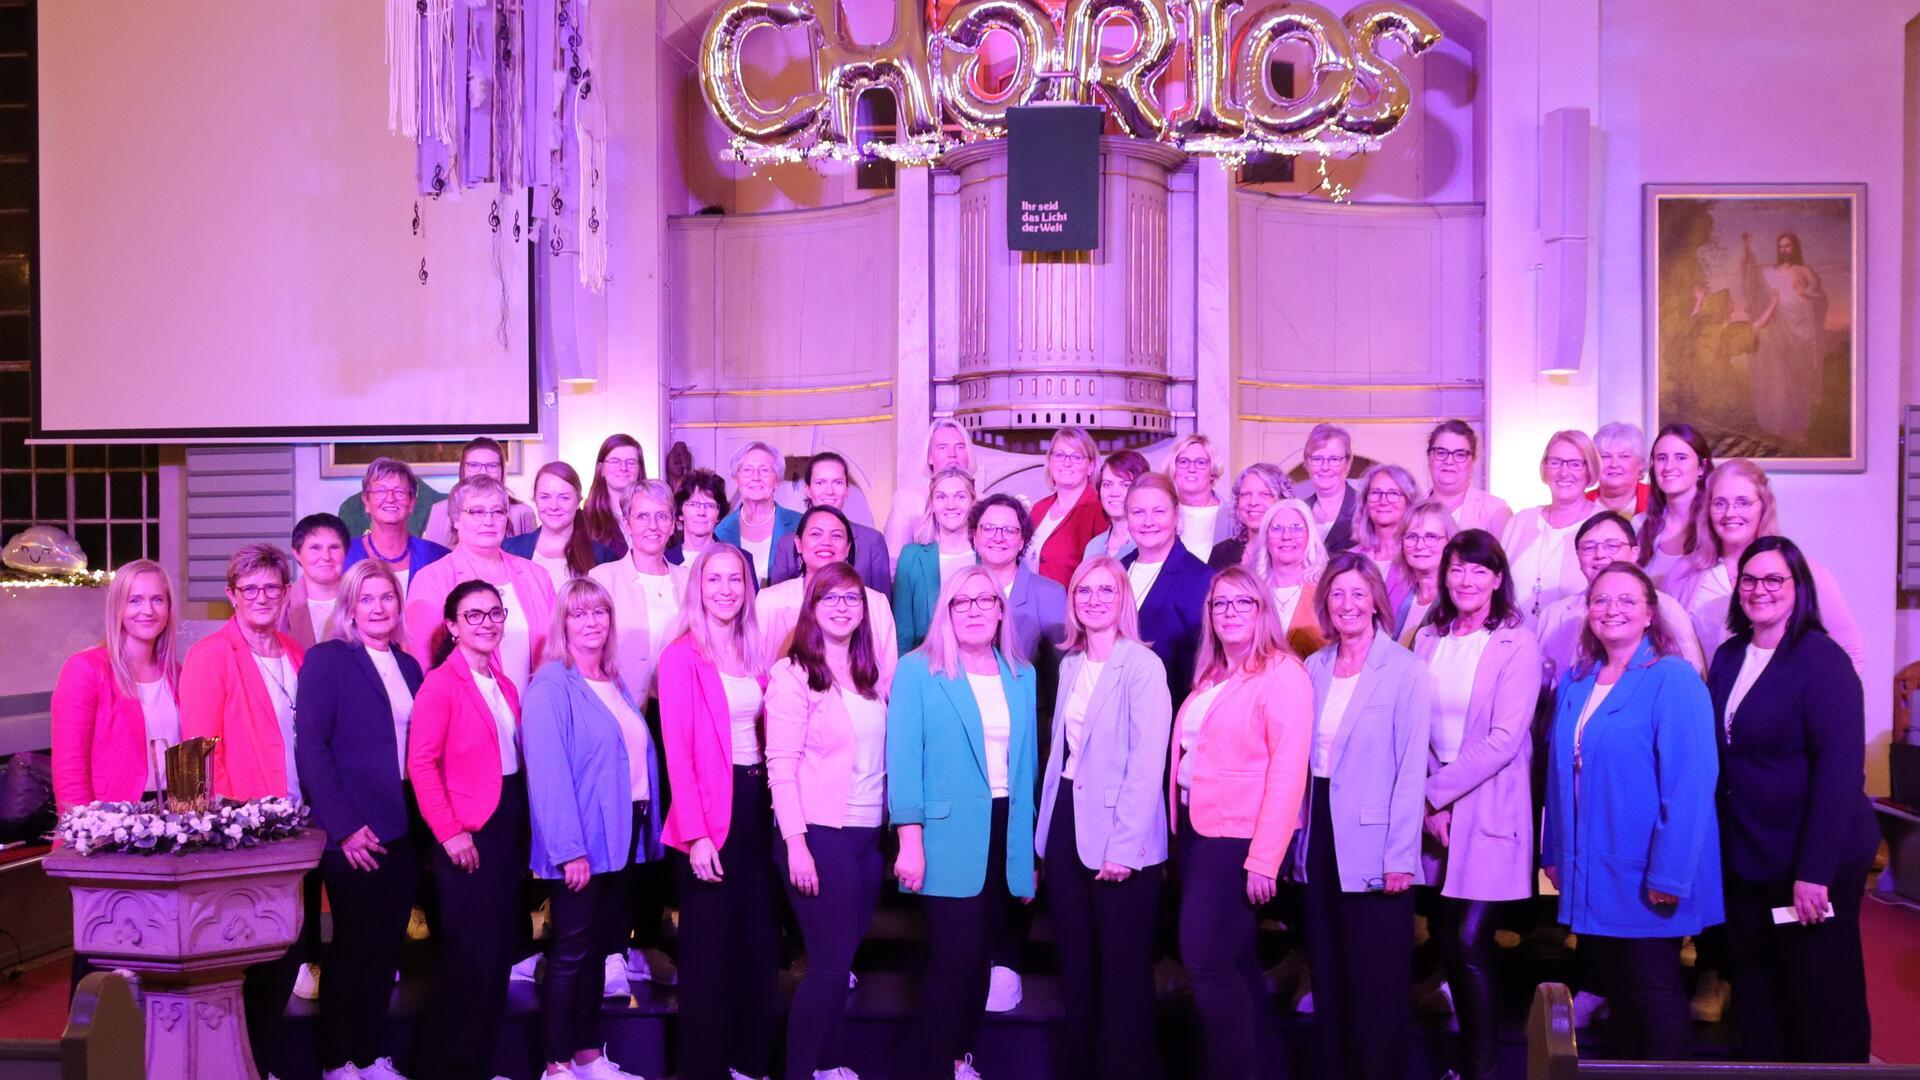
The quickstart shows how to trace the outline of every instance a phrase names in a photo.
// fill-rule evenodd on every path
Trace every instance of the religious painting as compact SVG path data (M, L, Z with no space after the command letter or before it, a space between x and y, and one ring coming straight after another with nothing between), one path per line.
M1689 422L1710 442L1715 459L1750 457L1772 471L1833 472L1865 470L1863 325L1865 185L1828 185L1647 185L1645 201L1648 388L1652 409L1650 432L1672 422Z
M321 475L328 478L359 478L374 459L381 457L393 458L407 464L418 477L457 476L460 456L467 441L371 442L335 443L323 444ZM505 456L504 469L508 476L518 473L517 442L502 439Z

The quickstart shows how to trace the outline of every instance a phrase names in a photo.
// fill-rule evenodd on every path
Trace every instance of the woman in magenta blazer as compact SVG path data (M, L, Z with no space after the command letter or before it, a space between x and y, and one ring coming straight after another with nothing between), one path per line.
M1179 918L1180 951L1189 974L1209 1056L1207 1075L1223 1080L1255 1076L1254 1035L1267 993L1256 950L1256 908L1274 898L1279 868L1297 827L1306 786L1313 718L1313 689L1302 662L1291 653L1269 591L1242 567L1220 571L1208 590L1194 688L1173 723L1169 813L1175 818L1182 902Z
M51 702L54 796L59 811L98 800L138 801L164 783L163 749L179 741L177 627L170 576L159 564L141 558L118 570L106 594L107 621L104 644L75 653L62 667Z
M678 1075L684 1080L728 1080L729 1067L754 1078L767 1075L775 1003L778 935L771 903L770 801L760 723L768 669L753 612L754 571L745 554L729 544L718 543L702 552L690 567L685 604L686 630L663 650L656 670L664 747L672 797L662 839L687 855L680 862L680 1046Z
M1456 534L1442 551L1440 594L1425 626L1417 633L1414 651L1434 675L1426 801L1424 880L1439 889L1433 936L1440 943L1458 1018L1465 1059L1459 1072L1469 1080L1490 1080L1496 1074L1491 961L1494 905L1534 895L1534 809L1531 774L1533 718L1541 683L1541 655L1534 633L1522 625L1506 558L1498 542L1485 530L1469 529Z
M887 689L894 674L868 617L870 598L857 572L843 562L816 569L808 582L789 654L773 664L766 693L766 756L769 790L783 843L774 845L775 857L787 879L788 896L806 945L807 965L789 1010L785 1076L809 1077L821 1072L836 1075L845 1061L839 1039L851 961L872 917L884 877L879 838L884 822Z
M482 580L457 584L444 605L445 619L434 650L436 665L426 676L414 700L408 746L408 771L421 814L438 845L429 858L440 896L461 898L441 908L438 957L421 1041L421 1077L490 1077L506 993L521 883L528 860L528 798L519 745L520 693L500 668L497 655L506 615L498 589Z
M1079 428L1062 428L1051 438L1047 460L1047 478L1052 492L1034 504L1030 515L1035 529L1030 549L1031 569L1065 587L1083 557L1090 541L1110 526L1091 473L1099 463L1098 449L1089 435Z

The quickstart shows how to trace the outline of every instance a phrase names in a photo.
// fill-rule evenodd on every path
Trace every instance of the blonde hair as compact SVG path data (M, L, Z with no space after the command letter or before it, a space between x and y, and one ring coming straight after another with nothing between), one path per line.
M1257 604L1253 615L1254 633L1252 645L1242 669L1250 674L1262 672L1278 657L1295 657L1284 630L1280 624L1270 591L1242 567L1235 566L1219 571L1210 584L1202 610L1202 632L1196 660L1196 670L1193 689L1198 690L1234 675L1224 645L1215 635L1211 605L1222 585L1232 585L1251 595Z
M1090 573L1096 570L1106 570L1116 581L1118 612L1116 631L1118 638L1141 642L1136 605L1129 575L1117 558L1103 554L1082 561L1072 575L1068 585L1063 650L1068 654L1085 650L1087 631L1078 614L1075 602L1075 592Z
M1126 497L1129 502L1137 491L1151 491L1159 493L1167 498L1176 509L1179 505L1179 498L1173 483L1168 477L1161 473L1146 473L1136 478L1130 487Z
M960 435L965 451L966 464L963 468L970 476L974 467L972 451L974 447L969 433L960 422L950 417L933 420L929 428L928 433L923 445L922 461L924 466L930 456L933 438L936 433L943 429L950 429Z
M1318 582L1330 557L1324 541L1315 524L1312 510L1302 499L1288 498L1276 502L1263 517L1255 535L1249 538L1240 564L1259 581L1271 584L1272 569L1268 535L1279 513L1289 511L1298 515L1305 526L1306 551L1303 560L1303 580L1308 583Z
M1757 464L1747 458L1734 458L1722 462L1708 475L1704 488L1694 500L1694 536L1701 539L1688 557L1697 568L1706 569L1726 556L1725 547L1712 521L1711 504L1714 490L1726 478L1736 476L1747 479L1754 487L1762 506L1754 538L1780 535L1776 498L1767 473Z
M1177 457L1186 449L1197 446L1207 453L1210 463L1210 479L1216 482L1225 474L1225 467L1211 441L1206 435L1197 432L1184 435L1174 440L1169 450L1164 473L1170 479L1175 475Z
M241 578L258 571L269 570L277 574L283 587L291 584L291 570L289 556L275 545L270 543L256 543L240 546L230 558L226 570L226 588L233 589Z
M1001 607L996 646L1010 667L1020 667L1026 660L1020 654L1006 600L992 577L984 568L974 563L957 570L942 588L935 603L926 638L916 651L925 656L930 671L946 678L958 678L961 673L958 642L953 628L950 605L959 590L976 581L984 580Z
M602 677L620 684L615 643L617 638L616 611L611 595L596 581L587 577L576 577L565 582L557 591L550 625L541 659L542 663L558 662L568 669L575 668L567 625L568 613L576 603L585 602L604 606L607 612L607 632L599 657Z
M1409 582L1417 576L1417 572L1407 564L1405 557L1405 538L1417 520L1425 518L1436 519L1441 523L1441 531L1449 541L1459 530L1458 526L1449 510L1440 501L1429 498L1409 508L1403 517L1400 530L1401 543L1395 552L1392 563Z
M1097 484L1097 471L1101 464L1098 448L1091 436L1083 429L1076 427L1062 427L1055 432L1048 442L1048 454L1063 440L1073 444L1083 454L1090 469L1087 480ZM1046 478L1051 489L1052 481L1050 474Z
M652 499L672 515L676 510L673 490L664 481L656 479L640 479L629 490L620 511L623 520L631 515L633 503L642 498Z
M934 493L941 481L948 479L960 479L966 484L970 502L978 500L976 479L971 472L956 466L943 469L930 478L927 491L927 508L920 521L916 524L913 535L914 542L924 544L937 542L938 528L934 513Z
M1551 453L1551 449L1556 443L1565 442L1575 447L1580 454L1586 467L1588 484L1597 484L1600 470L1599 456L1592 439L1583 431L1569 429L1556 432L1547 440L1540 460L1539 473L1543 484L1547 482L1547 460Z
M715 541L690 563L678 624L668 635L669 640L690 639L697 653L707 662L717 662L719 655L713 625L705 606L702 580L708 564L717 558L728 557L736 559L741 567L745 597L730 634L735 655L754 674L764 674L770 665L755 613L756 583L751 561L740 549L730 544Z
M447 500L449 521L456 545L460 542L460 532L461 520L466 509L477 500L489 497L499 497L503 508L511 507L512 499L508 490L500 480L487 475L477 475L460 480L450 489Z
M128 697L137 696L137 684L124 658L127 635L124 626L124 612L136 578L142 574L155 574L160 578L167 603L167 620L153 643L153 658L169 685L177 683L180 665L176 647L178 636L178 619L174 587L170 574L157 562L144 558L131 561L115 572L106 595L107 620L103 639L115 683Z
M1308 434L1302 452L1302 463L1304 467L1308 457L1334 439L1340 439L1346 446L1350 455L1352 447L1352 438L1347 429L1330 423L1322 423L1316 425Z
M1360 485L1361 504L1352 524L1352 533L1356 546L1371 554L1383 538L1379 536L1369 514L1370 494L1375 479L1384 475L1402 494L1405 506L1409 508L1419 500L1421 493L1418 485L1408 470L1396 464L1378 464L1367 470ZM1403 532L1406 519L1404 510L1400 524L1395 527L1396 533Z
M330 613L322 636L324 640L338 640L361 646L364 642L353 616L358 604L360 591L369 578L380 578L392 587L397 603L394 625L388 640L392 646L404 648L406 644L405 623L400 614L404 609L405 593L394 570L382 558L365 558L349 567L340 581L337 594L338 601Z

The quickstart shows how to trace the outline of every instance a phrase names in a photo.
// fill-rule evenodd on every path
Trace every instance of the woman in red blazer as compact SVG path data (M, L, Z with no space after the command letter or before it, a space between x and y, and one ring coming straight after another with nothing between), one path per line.
M715 543L691 564L684 608L686 630L663 650L656 670L663 741L672 795L662 839L687 857L678 861L681 905L679 972L680 1045L678 1076L683 1080L729 1080L729 1066L750 1078L768 1075L776 989L778 933L772 906L771 802L764 761L762 713L769 668L753 613L754 573L746 555L730 544Z
M75 653L63 666L52 699L53 788L58 810L99 800L137 801L164 783L163 749L179 741L177 627L170 576L159 564L141 558L117 571L106 597L107 621L104 644Z
M459 903L443 905L438 931L442 938L422 1041L422 1076L489 1076L505 1002L521 882L528 860L528 805L519 744L520 695L494 656L504 635L505 605L496 586L476 579L455 586L445 602L443 629L434 646L435 667L427 674L414 700L408 747L408 770L422 817L439 845L429 858L440 896L461 898Z
M1083 559L1089 542L1111 526L1090 475L1099 462L1098 449L1089 435L1082 429L1069 427L1058 430L1050 441L1047 462L1047 477L1053 493L1034 503L1031 515L1035 530L1030 549L1031 569L1065 587Z

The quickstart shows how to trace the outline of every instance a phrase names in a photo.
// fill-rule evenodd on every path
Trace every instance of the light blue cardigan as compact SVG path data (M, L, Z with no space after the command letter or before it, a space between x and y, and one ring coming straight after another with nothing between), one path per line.
M925 653L916 651L902 658L892 682L887 721L887 796L892 826L922 825L926 865L923 895L962 898L980 894L986 879L992 808L981 717L965 674L949 679L931 672ZM1036 671L1027 664L1012 666L1000 655L1000 675L1011 720L1008 757L1009 802L1005 871L1010 894L1021 897L1034 896L1034 836L1036 776Z
M1588 722L1581 740L1582 766L1576 778L1573 740L1578 719L1595 686L1598 669L1562 676L1550 738L1542 865L1558 868L1560 892L1559 920L1577 932L1627 938L1676 937L1694 934L1724 921L1719 835L1715 801L1718 767L1713 705L1705 685L1690 664L1676 656L1655 657L1650 642L1643 641L1627 668ZM1679 904L1657 908L1647 897L1648 886L1679 898Z
M538 879L560 879L562 864L585 855L594 874L616 872L628 865L627 854L632 844L632 793L628 753L620 725L577 669L552 660L536 670L522 699L521 733L531 815L531 870ZM662 853L659 748L650 741L650 759L647 764L650 806L646 834L635 858L639 863L659 859ZM631 707L635 702L622 682L619 690Z

